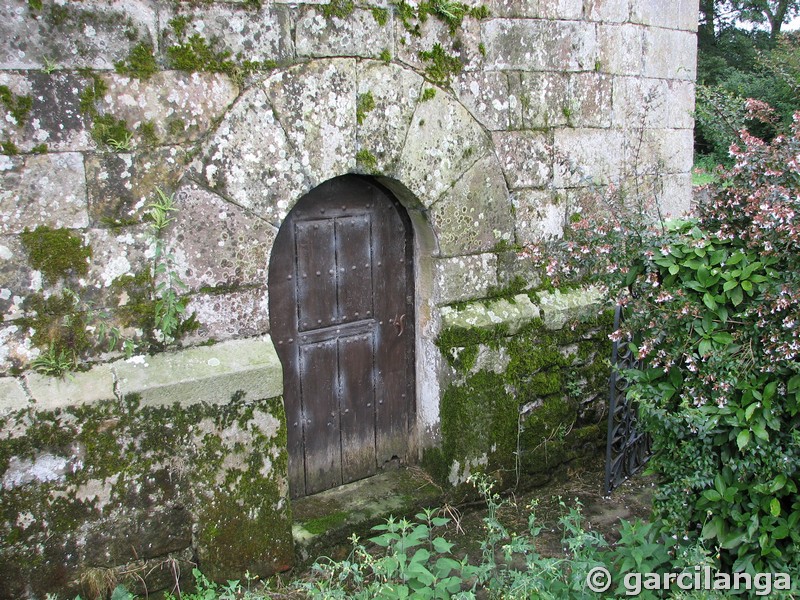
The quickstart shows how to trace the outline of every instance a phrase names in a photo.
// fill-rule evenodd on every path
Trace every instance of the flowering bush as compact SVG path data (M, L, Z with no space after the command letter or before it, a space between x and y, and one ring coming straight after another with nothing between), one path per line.
M627 330L614 333L619 340L636 333L634 349L648 367L628 374L633 381L630 393L639 400L644 421L653 437L654 453L650 469L661 477L654 510L663 530L694 541L702 540L719 550L721 567L731 570L800 572L800 359L800 112L789 131L768 143L742 131L741 144L730 147L734 165L722 175L709 203L699 208L697 217L667 226L645 227L644 218L632 232L612 212L598 224L578 223L560 244L562 273L580 273L606 286L610 297L628 303ZM773 123L774 116L765 104L749 101L749 118Z

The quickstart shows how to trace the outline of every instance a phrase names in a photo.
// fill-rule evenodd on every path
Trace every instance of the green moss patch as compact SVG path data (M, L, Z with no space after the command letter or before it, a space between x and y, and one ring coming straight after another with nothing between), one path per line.
M16 95L5 85L0 85L0 101L6 110L14 119L18 126L24 125L29 115L32 105L32 97Z
M60 279L73 275L84 275L88 273L89 261L92 255L92 250L90 246L84 244L82 239L67 229L52 229L46 226L39 226L33 231L25 230L20 236L24 248L28 255L31 266L42 273L45 278L51 283L55 283Z
M348 514L347 512L337 512L327 515L304 522L302 525L309 533L316 535L322 534L332 528L341 525L347 520Z
M460 476L467 468L484 470L501 479L513 482L520 474L545 475L555 466L596 450L605 433L605 406L601 404L606 399L610 365L611 346L606 336L611 325L611 313L596 318L570 322L559 330L550 330L538 319L531 320L514 334L502 323L492 328L449 327L441 332L436 344L457 374L456 380L444 391L440 408L442 446L425 452L422 465L439 481L447 481L454 473L450 471L457 462Z

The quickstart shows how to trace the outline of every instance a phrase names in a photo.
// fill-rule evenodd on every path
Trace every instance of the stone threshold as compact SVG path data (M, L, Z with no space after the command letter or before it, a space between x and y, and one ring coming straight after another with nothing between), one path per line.
M355 532L362 540L379 534L370 530L373 526L384 523L388 517L412 519L422 508L442 506L444 491L432 483L429 477L419 467L402 467L385 471L374 476L309 496L292 500L293 525L292 530L299 565L310 563L320 556L331 556L338 560L347 556L352 548L349 538Z

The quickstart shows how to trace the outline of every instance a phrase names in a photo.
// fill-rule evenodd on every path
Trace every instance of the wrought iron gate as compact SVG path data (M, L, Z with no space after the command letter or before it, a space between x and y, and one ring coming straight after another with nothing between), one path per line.
M626 397L629 381L619 372L624 369L641 367L642 363L629 349L629 339L612 343L612 372L610 378L610 386L606 467L604 487L606 495L628 478L637 472L647 461L651 453L650 437L639 428L638 405ZM623 308L618 305L615 312L614 331L618 330L623 320Z

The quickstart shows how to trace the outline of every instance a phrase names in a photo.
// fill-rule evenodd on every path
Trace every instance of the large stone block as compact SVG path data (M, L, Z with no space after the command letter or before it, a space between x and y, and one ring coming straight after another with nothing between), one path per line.
M238 206L192 183L185 183L175 194L176 213L173 221L163 236L166 246L173 256L175 270L185 285L191 290L203 288L226 288L231 289L251 285L262 285L266 282L270 251L277 232L273 226Z
M447 94L439 92L431 99L420 103L414 115L401 156L397 177L413 191L423 204L429 206L458 181L464 173L478 160L491 152L491 144L487 135L464 107Z
M424 79L413 71L396 66L373 61L360 61L357 66L358 94L360 104L368 105L368 98L372 98L375 107L369 110L362 108L357 115L361 122L357 124L357 141L359 149L368 151L375 159L377 170L385 173L394 172L421 93Z
M627 24L599 24L597 33L598 45L598 71L614 75L640 75L644 67L644 44L645 28L639 25Z
M205 147L200 159L192 164L191 176L226 199L254 212L257 216L278 224L288 212L290 199L296 200L310 186L304 167L296 156L281 125L276 119L266 94L262 89L254 88L241 97L227 115Z
M221 341L244 337L263 335L269 332L268 292L264 287L220 293L200 293L191 296L187 311L195 313L200 326L198 330L187 335L185 341L191 344L204 342L211 339Z
M0 156L0 223L0 233L18 233L27 228L32 229L40 225L54 227L81 228L89 225L83 156L77 153L62 153L21 157Z
M527 188L541 188L546 186L551 182L553 161L552 150L552 135L535 131L506 131L493 133L493 139L498 159L510 189Z
M232 60L262 62L271 61L281 63L292 59L294 55L294 41L292 35L292 20L290 7L265 2L260 8L253 8L243 3L230 3L214 2L209 4L179 3L174 14L161 16L163 30L168 28L170 18L181 17L186 19L185 36L200 35L217 51L230 51ZM174 31L169 31L162 45L162 51L169 55L169 47L180 42L176 37Z
M447 25L438 19L430 17L420 25L419 35L413 35L407 31L400 19L394 19L395 59L423 73L432 64L421 57L420 52L430 52L438 43L449 56L457 58L461 65L463 71L479 70L485 66L485 60L480 51L480 44L482 40L480 22L470 17L465 17L455 35L451 34Z
M183 173L187 159L185 150L176 145L164 148L153 148L134 153L100 153L84 154L90 223L94 227L115 227L139 223L144 220L150 203L156 198L157 188L167 191L174 189Z
M645 77L686 80L693 82L696 76L697 50L696 36L693 32L679 31L652 27L645 30L643 48L644 52L643 73Z
M630 0L586 0L584 8L584 13L589 21L608 23L620 23L628 21L630 14Z
M693 113L695 104L694 82L682 80L642 79L631 77L616 77L613 86L613 126L623 128L644 128L692 129L694 125Z
M138 356L115 363L113 367L117 378L117 392L123 397L133 393L138 394L143 406L171 406L176 403L185 406L198 403L227 404L238 391L244 391L248 400L278 397L283 395L282 367L270 339L266 337L223 342L212 346L195 347L181 351L150 356Z
M691 173L681 173L666 175L661 178L660 193L657 198L658 199L662 214L666 217L675 217L684 216L689 213L693 190L691 178Z
M554 73L522 73L509 75L510 90L512 97L516 98L519 108L519 122L518 127L529 129L545 129L567 125L567 109L569 105L569 79L566 74Z
M520 244L527 245L562 236L566 220L567 205L559 201L559 197L548 191L532 190L521 190L513 194L515 208L517 240Z
M33 269L29 263L29 258L18 236L0 236L0 313L5 321L16 319L22 316L22 303L25 296L41 287L41 275L35 275Z
M553 182L555 188L583 186L609 183L618 181L621 173L624 153L624 138L621 132L612 130L592 129L561 129L554 132L554 154L555 164Z
M0 5L0 69L41 69L47 60L61 68L70 69L80 68L113 69L114 63L125 59L133 47L144 41L152 45L156 37L156 17L154 9L149 3L136 0L125 0L111 3L100 0L85 0L81 2L43 2L40 10L21 0L4 0Z
M497 255L493 253L486 253L477 255L446 258L436 260L434 276L436 283L436 303L440 305L449 304L455 302L486 297L489 287L497 285Z
M352 171L356 165L356 61L351 58L313 61L276 74L265 81L264 88L287 139L293 148L290 156L296 156L308 174L313 188L329 179ZM305 190L299 190L290 196L294 203Z
M358 9L344 19L333 16L327 19L318 8L306 7L301 13L296 25L296 47L298 56L305 57L357 56L367 58L377 58L385 49L394 54L391 18L385 25L380 25L370 10Z
M638 172L661 175L668 174L682 174L689 173L693 165L693 132L689 129L653 129L641 132L641 144L639 140L639 132L633 131L628 134L633 136L630 145L628 164Z
M155 241L150 227L145 225L118 229L89 229L86 233L86 240L92 249L92 259L87 277L85 279L87 287L95 289L91 296L105 299L103 305L109 305L109 299L113 297L110 305L117 306L126 304L129 299L124 289L114 289L114 283L124 276L134 276L143 272L148 273L152 266Z
M17 411L28 407L29 399L21 384L16 378L8 377L2 377L0 380L0 416L4 416L10 412Z
M503 130L509 128L510 120L511 100L509 96L509 87L507 75L501 72L470 71L464 73L455 79L454 85L455 93L459 100L482 125L490 130Z
M568 95L566 104L563 110L568 126L581 128L592 127L602 128L609 127L612 121L612 77L598 73L570 74L568 82Z
M494 156L490 155L476 162L440 200L432 205L430 210L432 225L438 236L440 254L444 256L467 254L474 254L491 250L501 241L514 242L514 222L513 211L503 175Z
M505 299L496 300L488 303L472 303L460 309L444 306L441 311L443 329L450 327L465 329L479 329L490 330L500 325L505 325L510 335L517 333L524 326L540 316L539 308L532 303L528 295L521 294L514 297L513 302Z
M39 355L40 351L32 346L32 342L27 332L27 328L23 328L21 324L15 324L12 320L11 324L0 326L0 375L6 375L13 370L22 368L27 366L30 361Z
M685 30L693 32L697 31L699 10L698 0L650 0L631 3L631 22L651 26Z
M35 147L45 144L48 151L76 151L88 149L92 144L87 126L87 119L80 109L80 93L86 85L86 79L73 73L65 72L55 72L49 75L39 71L31 71L24 74L10 73L0 73L0 85L6 86L12 94L18 97L29 97L31 101L31 110L23 123L17 123L4 107L0 107L0 114L5 113L5 118L0 118L0 138L6 139L12 142L23 152L29 152Z
M598 51L595 26L585 22L512 19L494 19L482 22L482 36L486 49L486 63L491 69L533 71L589 71L594 70L598 55Z
M152 125L156 136L163 143L177 144L195 141L206 135L217 119L228 109L239 93L237 86L226 76L218 73L187 73L176 71L160 72L145 80L110 74L104 77L108 89L99 106L101 112L112 115L117 119L124 119L129 129L135 132L144 125Z
M539 292L539 306L544 324L549 329L561 329L568 321L579 320L596 316L600 309L602 296L599 291L594 288L574 290L563 294L558 290L551 292Z

